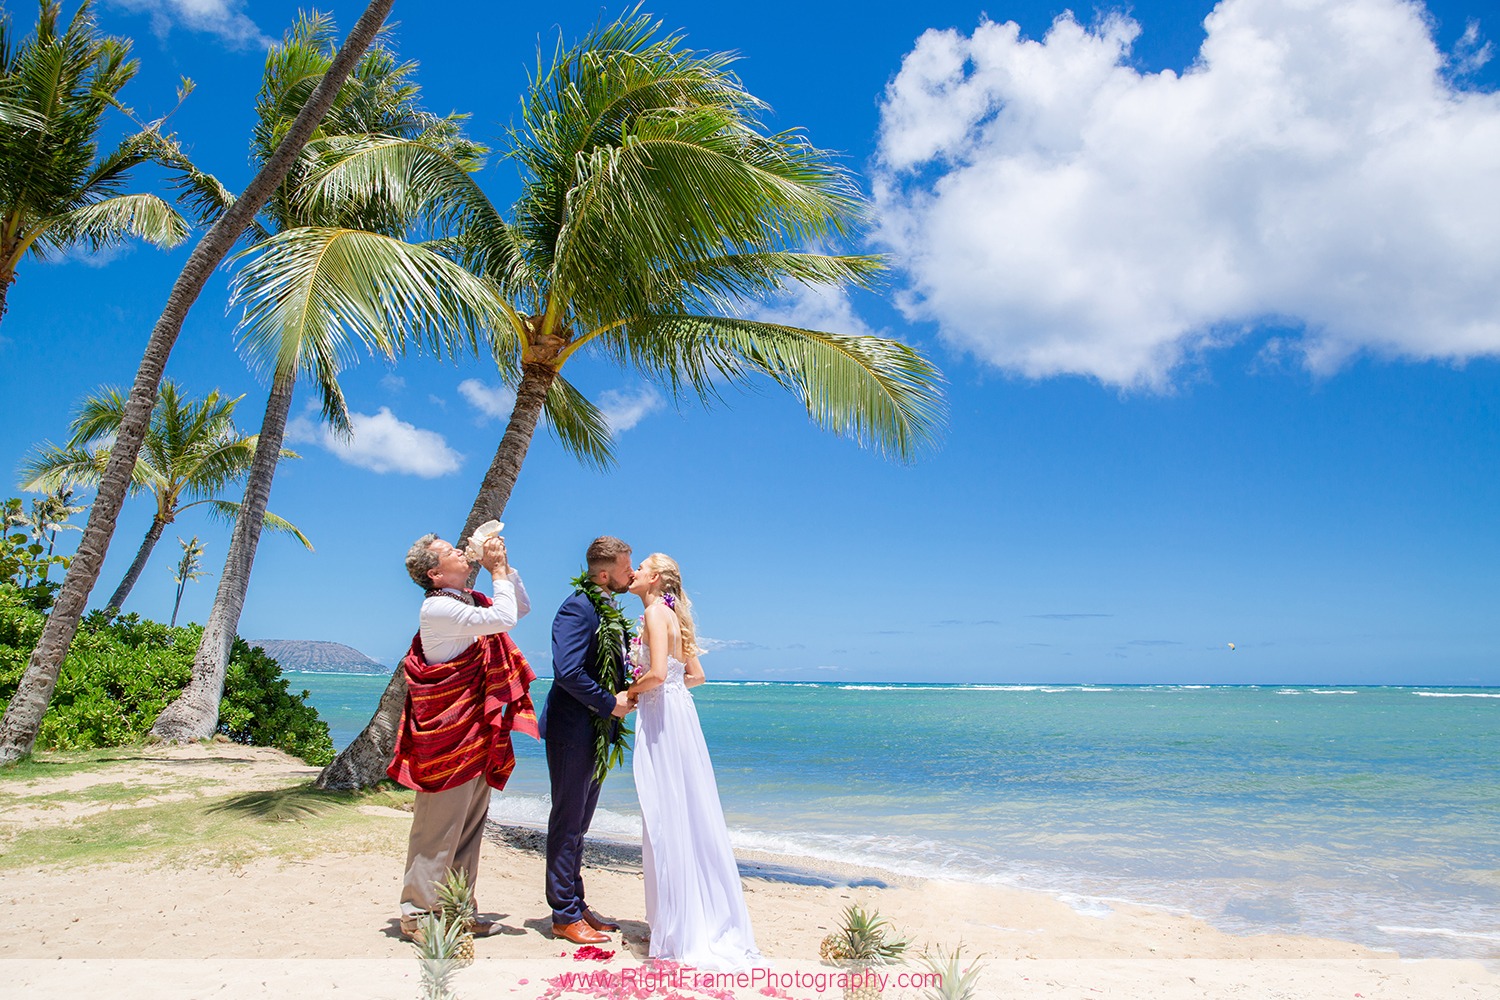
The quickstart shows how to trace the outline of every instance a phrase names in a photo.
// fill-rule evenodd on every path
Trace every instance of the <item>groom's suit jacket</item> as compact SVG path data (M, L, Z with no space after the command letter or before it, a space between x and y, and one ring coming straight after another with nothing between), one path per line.
M553 682L547 697L540 723L541 738L561 744L593 746L594 741L593 718L597 716L611 718L617 700L600 683L598 661L598 630L600 619L591 602L582 592L575 592L563 602L553 622L552 637Z

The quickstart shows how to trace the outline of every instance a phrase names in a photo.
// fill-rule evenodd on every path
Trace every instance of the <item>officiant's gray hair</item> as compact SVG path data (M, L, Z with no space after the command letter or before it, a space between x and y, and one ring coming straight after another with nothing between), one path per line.
M433 582L429 574L438 567L440 560L438 555L431 550L431 545L439 538L434 532L423 535L412 544L405 558L405 566L414 582L425 590L432 588Z

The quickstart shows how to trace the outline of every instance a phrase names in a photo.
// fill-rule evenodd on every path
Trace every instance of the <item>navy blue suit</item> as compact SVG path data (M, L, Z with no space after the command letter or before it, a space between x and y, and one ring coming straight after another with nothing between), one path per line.
M584 840L595 810L601 785L593 779L595 735L593 720L597 717L611 718L612 727L619 724L612 716L617 699L600 684L598 661L598 613L583 592L576 592L564 601L554 620L552 634L553 681L540 718L540 731L545 744L551 791L551 809L547 831L546 893L555 924L566 925L582 919L586 907L581 871Z

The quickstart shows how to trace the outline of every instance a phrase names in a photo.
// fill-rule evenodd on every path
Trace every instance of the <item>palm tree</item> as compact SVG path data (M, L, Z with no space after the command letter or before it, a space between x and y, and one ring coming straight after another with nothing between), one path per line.
M231 419L239 398L222 398L216 389L201 401L184 397L175 382L164 381L135 469L131 492L150 492L157 509L136 556L105 608L110 617L122 607L167 525L193 507L206 504L213 513L233 522L241 505L220 499L220 494L248 473L258 438L239 433ZM72 424L72 435L64 447L49 446L23 466L23 490L54 489L65 483L97 484L108 462L113 440L123 418L126 400L118 389L106 388L86 398ZM268 512L266 522L271 528L293 534L309 550L312 544L294 525ZM282 450L281 457L296 457L294 453Z
M201 568L201 558L204 553L204 547L196 535L189 541L184 541L179 537L179 543L183 550L182 554L173 571L173 578L177 586L173 610L169 627L174 627L186 586L190 582L194 582L206 575Z
M464 260L499 290L508 323L492 335L501 373L516 386L515 407L459 538L504 510L540 416L545 412L567 447L603 465L611 460L608 428L597 409L560 374L566 362L586 351L636 370L677 397L716 398L722 386L763 377L797 395L815 423L906 461L932 440L942 417L940 373L914 349L889 339L828 333L742 318L740 303L796 284L870 287L885 265L879 256L816 253L796 247L845 239L862 217L862 201L849 174L797 132L768 133L759 119L765 108L729 71L733 56L686 51L680 35L660 36L660 22L640 15L598 28L570 50L559 51L549 72L535 81L524 102L521 127L510 134L510 154L523 166L523 191L507 224L460 168L415 145L371 142L318 181L328 193L363 189L418 193L404 178L441 174L450 178L447 209L467 223ZM404 697L404 675L396 672L369 726L319 775L320 788L360 787L383 777Z
M246 263L235 278L232 303L247 302L241 327L243 351L271 384L260 440L214 602L185 691L156 720L151 733L166 741L186 741L211 735L217 723L225 671L245 598L277 457L298 377L310 379L321 392L323 417L338 431L349 433L349 419L336 377L357 346L392 358L414 342L439 352L475 345L479 329L500 320L482 281L449 259L404 239L425 220L422 208L409 211L374 192L337 199L307 197L307 184L343 156L346 149L382 136L432 146L468 163L481 151L459 135L457 117L437 118L419 109L420 90L411 79L415 63L399 63L388 49L378 44L360 63L307 148L270 199ZM270 56L259 100L253 152L258 157L267 155L332 57L333 23L323 15L304 16ZM373 261L395 266L378 270Z
M65 29L59 32L60 4L42 0L35 33L14 46L8 18L0 18L0 96L0 186L0 318L5 314L7 293L24 255L44 258L82 245L96 250L136 237L169 248L187 237L187 224L169 204L155 195L122 193L132 169L154 158L156 134L149 129L127 138L110 155L97 159L98 134L105 112L118 106L118 94L137 72L138 62L129 58L129 41L100 36L88 0L82 3Z
M148 340L110 458L91 509L83 537L20 682L0 723L0 764L17 760L31 751L59 675L61 664L79 625L89 595L95 585L125 497L166 364L187 314L214 271L281 181L387 16L395 0L371 0L329 67L267 161L231 208L218 219L191 253Z

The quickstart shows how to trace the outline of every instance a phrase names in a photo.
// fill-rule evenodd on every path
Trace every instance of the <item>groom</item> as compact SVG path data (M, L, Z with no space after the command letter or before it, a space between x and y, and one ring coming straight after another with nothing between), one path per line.
M577 944L595 944L609 940L602 932L618 930L619 925L596 916L585 903L581 870L584 839L594 813L601 785L594 778L595 718L622 719L630 710L621 677L614 678L619 694L611 694L600 681L598 634L600 615L585 592L575 591L561 606L553 622L553 679L540 722L552 791L546 850L546 898L552 909L554 935ZM630 547L619 539L608 536L597 538L587 549L587 576L608 598L627 591L633 578Z

